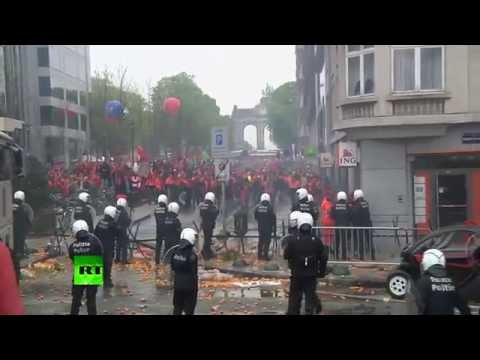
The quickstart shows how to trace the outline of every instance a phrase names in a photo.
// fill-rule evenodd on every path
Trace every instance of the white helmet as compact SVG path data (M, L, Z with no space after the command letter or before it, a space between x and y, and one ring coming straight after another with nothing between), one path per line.
M364 194L362 190L358 189L354 191L354 199L355 201L359 199L359 198L363 198L364 196Z
M298 218L297 223L298 229L299 229L304 225L308 225L313 226L313 217L308 213L301 213Z
M171 202L168 206L168 211L171 212L172 212L178 215L180 207L179 209L179 207L178 203L174 202Z
M116 217L117 213L117 209L113 206L109 205L104 210L104 215L110 216L112 219Z
M308 202L313 202L314 200L313 195L309 194L307 196Z
M210 200L208 201L214 202L215 200L215 194L213 192L209 192L205 194L205 200Z
M421 264L424 271L428 270L431 266L438 265L440 265L444 267L446 266L446 260L444 255L443 252L437 249L430 249L426 251L425 251L423 255L422 262Z
M124 207L128 206L127 205L127 200L124 198L119 198L117 201L117 206Z
M24 201L25 199L25 193L22 191L16 191L14 194L14 198L15 200L19 200Z
M260 200L261 202L265 201L269 202L271 201L270 196L268 193L263 193L261 196Z
M72 234L75 238L77 234L77 233L81 231L87 231L88 233L89 229L88 224L83 220L78 220L74 222L72 226Z
M160 196L159 194L157 201L158 203L162 203L166 205L168 204L168 198L165 194L161 194Z
M347 199L347 194L343 191L341 191L337 193L337 201L341 201L342 200L346 201Z
M194 230L190 228L186 228L181 232L180 239L188 241L190 244L194 245L197 239L197 232Z
M85 203L87 203L89 200L90 195L88 194L89 193L83 192L79 194L78 197L79 200Z
M308 191L306 189L302 188L301 188L296 191L296 195L298 200L301 200L307 197L308 195Z
M293 211L289 216L289 226L292 228L296 228L298 223L298 219L299 217L302 213L299 211Z

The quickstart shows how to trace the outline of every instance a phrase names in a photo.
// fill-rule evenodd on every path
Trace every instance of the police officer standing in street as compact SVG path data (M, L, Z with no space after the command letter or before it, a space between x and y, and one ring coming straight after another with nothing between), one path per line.
M162 194L158 196L157 203L154 210L154 214L156 223L156 235L155 258L155 264L159 266L160 260L161 250L162 244L165 239L165 226L164 221L168 211L168 199L166 195Z
M298 234L295 240L288 242L284 252L284 258L288 261L291 272L289 298L287 315L299 315L301 307L302 298L305 294L305 310L306 314L312 315L321 311L321 304L316 292L317 278L325 276L328 254L325 254L325 250L321 241L312 233L313 219L309 213L302 213L297 220Z
M469 308L465 301L459 295L451 278L447 273L446 268L446 262L444 254L439 249L431 249L424 252L421 265L423 272L421 277L412 289L415 295L416 302L419 315L455 315L455 308L463 315L470 315L471 313Z
M127 231L131 223L131 219L128 213L127 208L127 200L123 198L117 199L117 206L118 218L116 222L118 232L116 261L124 265L127 264L128 252L128 240L129 240Z
M219 211L215 204L215 194L209 191L205 196L204 201L200 204L199 209L200 209L201 225L204 235L204 244L202 252L202 255L206 261L207 260L216 257L211 248L213 232L218 215Z
M90 196L87 192L83 192L78 195L77 203L74 209L74 220L85 220L89 227L89 232L94 232L94 220L96 216L95 211L90 204L89 206Z
M104 216L98 223L95 229L94 234L102 243L104 251L104 288L113 288L113 283L111 277L112 264L114 255L115 242L117 241L118 235L118 229L116 224L117 210L114 206L107 206L104 211Z
M337 195L337 200L333 208L332 207L331 215L335 222L335 227L346 227L350 226L351 216L351 212L348 206L347 201L347 194L341 190ZM337 259L340 259L340 245L341 247L341 259L346 261L347 257L347 243L349 234L347 229L335 229L335 254Z
M15 270L17 277L17 283L19 282L20 274L20 261L25 255L25 247L26 237L33 223L33 211L29 204L25 202L25 193L22 191L18 191L14 193L13 210L13 221L14 243L13 259Z
M94 235L88 232L88 224L83 220L76 220L72 227L72 234L75 240L69 247L69 256L72 261L73 265L75 265L75 258L79 256L103 256L103 247L99 239ZM96 300L97 288L99 287L95 285L75 285L72 278L72 294L71 315L78 315L80 310L83 293L86 292L87 309L88 315L97 315Z
M179 244L182 227L181 223L178 217L179 209L179 205L175 202L171 202L168 206L167 210L168 210L164 220L165 238L165 246L164 257L172 247Z
M257 221L259 238L258 245L258 260L263 260L267 261L270 260L268 255L269 251L272 234L275 230L276 222L276 216L273 210L270 200L270 195L266 193L261 195L260 202L256 207L254 213L255 220Z
M298 211L294 211L290 213L289 218L288 224L287 235L283 237L281 241L281 245L282 249L286 249L285 248L289 242L294 241L297 239L298 233L298 220L302 213Z
M364 194L362 190L359 189L354 191L354 201L351 210L351 222L354 227L371 227L372 225L368 202L364 198ZM354 230L354 251L356 251L355 256L359 256L361 260L364 260L365 254L365 248L367 245L370 249L373 261L375 257L374 247L370 240L370 231L365 229L361 229L357 230Z
M173 304L174 306L173 315L193 315L197 303L198 283L198 258L195 252L194 247L198 237L196 231L187 227L181 234L179 247L175 248L170 262L171 268L174 273L174 285Z
M316 215L318 218L318 211L317 214L314 207L314 203L309 201L308 196L309 195L307 190L303 188L301 188L296 191L296 196L297 200L296 204L292 207L291 211L299 211L304 213L308 213L311 215L314 220Z

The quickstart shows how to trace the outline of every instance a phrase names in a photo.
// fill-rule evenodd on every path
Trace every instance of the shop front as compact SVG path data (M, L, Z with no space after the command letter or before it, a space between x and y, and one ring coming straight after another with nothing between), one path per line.
M414 219L417 227L434 229L447 226L474 222L480 224L480 152L475 152L417 155L412 163L414 204Z

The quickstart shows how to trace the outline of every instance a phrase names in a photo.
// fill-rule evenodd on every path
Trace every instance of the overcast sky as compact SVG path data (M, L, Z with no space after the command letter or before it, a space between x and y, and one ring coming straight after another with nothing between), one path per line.
M234 105L241 107L252 107L258 103L267 82L275 88L285 82L295 80L295 56L294 45L119 45L91 45L91 65L92 71L108 68L114 71L122 66L128 67L127 79L131 81L145 94L147 81L151 81L152 86L163 77L185 72L195 76L195 81L205 93L216 99L222 115L231 114Z

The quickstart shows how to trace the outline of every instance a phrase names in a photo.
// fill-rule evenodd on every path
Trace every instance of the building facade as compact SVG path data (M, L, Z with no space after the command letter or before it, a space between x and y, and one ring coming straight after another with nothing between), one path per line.
M88 96L90 85L90 70L89 47L85 45L36 45L34 46L21 46L24 97L25 107L25 121L27 125L27 151L36 156L42 161L50 162L60 160L69 164L71 160L79 158L83 152L88 150L89 144L89 129Z
M328 148L335 160L333 175L338 188L350 191L362 187L371 205L372 217L375 225L391 225L394 220L401 226L434 228L460 223L467 220L480 221L480 45L427 45L407 46L385 45L324 45L326 119L322 126L329 135Z

